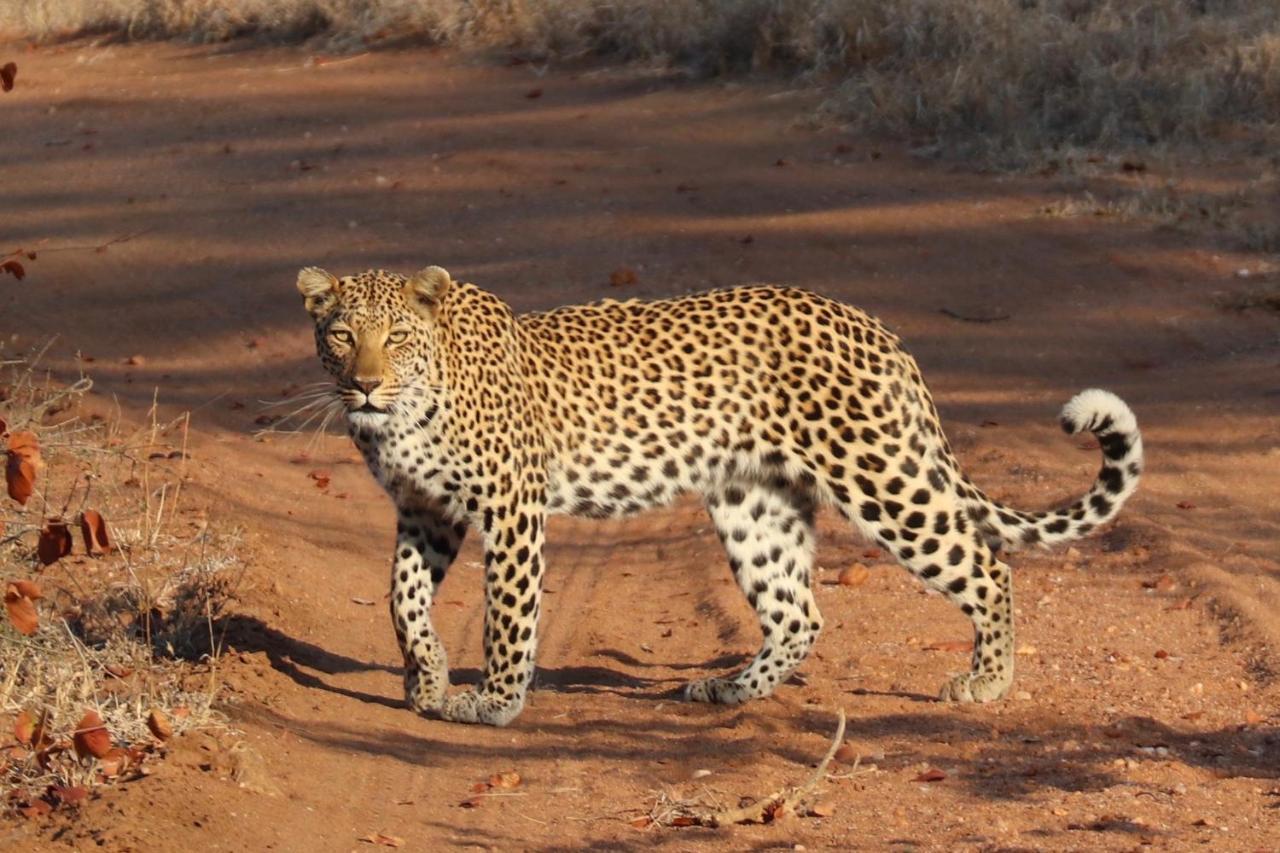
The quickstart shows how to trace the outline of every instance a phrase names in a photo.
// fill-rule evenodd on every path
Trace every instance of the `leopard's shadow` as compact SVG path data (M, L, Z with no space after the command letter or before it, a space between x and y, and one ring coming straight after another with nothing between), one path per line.
M215 628L215 635L221 635L224 651L253 654L265 653L272 669L285 675L302 687L322 690L364 702L400 709L405 707L404 700L351 689L329 683L320 676L358 672L381 671L399 677L402 669L398 665L358 659L330 651L320 646L291 636L254 617L234 615L221 620ZM565 693L612 693L637 698L658 700L678 695L680 686L667 679L646 678L599 666L567 666L563 667L538 667L533 689ZM473 667L461 667L450 670L450 682L455 685L477 684L482 679L482 671ZM605 654L625 664L645 665L621 653ZM709 662L704 666L728 666L738 659L733 656Z

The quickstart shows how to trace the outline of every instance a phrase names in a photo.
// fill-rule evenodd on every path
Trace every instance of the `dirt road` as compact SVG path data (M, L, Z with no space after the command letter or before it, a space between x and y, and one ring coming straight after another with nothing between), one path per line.
M418 50L320 60L291 49L73 45L11 54L21 66L16 90L0 99L1 240L39 250L24 283L0 278L0 328L10 352L57 334L51 365L68 377L83 367L95 379L97 400L138 418L157 394L165 413L193 412L193 471L215 522L244 529L249 574L221 666L233 736L188 738L151 778L103 793L74 820L0 826L0 843L48 848L349 850L374 832L404 838L406 849L482 848L863 849L1275 849L1280 842L1280 562L1280 359L1276 313L1223 310L1221 303L1270 285L1260 257L1231 254L1202 239L1103 218L1053 219L1041 211L1063 195L1057 178L988 176L910 157L903 145L808 128L816 96L772 83L693 83L632 71L551 72ZM1096 471L1098 452L1061 436L1055 412L1074 391L1096 385L1119 392L1137 411L1148 447L1148 476L1116 525L1064 552L1014 558L1019 626L1016 692L999 705L957 708L931 699L948 674L966 668L967 620L878 558L841 523L824 518L819 599L828 627L800 679L767 700L731 710L683 704L674 695L684 680L731 666L756 648L756 631L700 509L691 503L626 522L555 522L537 691L516 723L504 731L421 720L402 707L397 651L384 607L392 512L342 437L254 439L258 404L321 376L293 280L299 267L416 269L430 262L497 292L521 311L603 296L657 296L760 280L798 284L864 306L898 330L921 363L965 468L992 496L1030 510L1081 492ZM675 800L736 803L802 779L827 746L842 706L861 766L835 768L821 816L721 829L635 827L632 821ZM481 663L478 553L470 541L435 608L458 678L474 678ZM473 784L512 769L523 782L473 801ZM836 586L836 572L858 559L872 567L863 586ZM328 490L307 477L318 466L333 472ZM620 268L635 272L634 284L609 285Z

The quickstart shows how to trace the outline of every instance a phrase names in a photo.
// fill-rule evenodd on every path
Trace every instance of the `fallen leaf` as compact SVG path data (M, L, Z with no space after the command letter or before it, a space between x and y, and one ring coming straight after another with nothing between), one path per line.
M14 628L20 633L26 636L32 636L38 629L38 614L34 604L34 599L22 593L18 584L22 582L12 582L7 585L4 600L8 617Z
M105 778L109 779L117 776L126 769L129 762L129 754L124 750L118 747L112 749L99 760L98 769Z
M863 585L869 579L870 573L866 566L860 563L854 563L841 571L838 577L838 581L839 585L849 587L857 587Z
M376 845L394 848L399 848L404 846L405 840L402 838L378 832L374 832L362 837L358 839L359 841Z
M1169 653L1163 649L1159 649L1155 651L1154 656L1157 659L1166 659L1169 657Z
M126 366L143 366L145 363L145 358L141 355L135 354L125 359L123 362Z
M81 513L80 522L82 536L87 553L96 557L110 552L111 546L105 521L100 513L95 510L86 510Z
M38 439L32 432L18 432L10 435L6 457L6 477L9 496L21 505L25 505L34 491L34 485L41 460Z
M834 806L826 802L819 802L810 807L809 811L809 815L823 818L832 816L835 812Z
M1192 510L1196 508L1196 506L1194 503L1187 501L1179 501L1176 505L1177 508L1184 510Z
M105 757L112 748L111 738L101 718L96 711L89 710L78 722L73 737L74 748L78 756L83 759L88 756L99 758Z
M18 280L22 280L25 276L25 268L21 263L15 260L7 260L0 264L0 272L5 272L11 274Z
M514 771L507 771L491 775L488 781L489 786L495 788L512 789L517 787L521 784L522 780L519 774Z
M647 816L642 816L633 819L629 822L631 826L641 829L646 829L654 822Z
M942 641L932 642L922 646L923 650L930 651L961 652L969 652L973 650L973 644L972 640L953 640L951 641Z
M629 267L622 266L610 272L609 281L610 286L615 287L626 286L636 284L638 280L638 276L635 270Z
M321 469L317 469L310 472L308 476L315 482L317 488L326 489L330 485L331 475L329 471Z
M0 68L0 87L5 92L11 91L14 87L17 70L17 65L13 62L8 62Z
M468 809L472 809L479 808L483 803L483 797L472 797L462 801L459 805L461 808Z
M35 719L29 711L23 710L18 715L14 725L14 737L16 741L24 746L31 746L33 741L36 725Z
M147 722L148 728L155 737L160 740L168 740L173 734L173 729L172 724L165 713L157 708L151 710L148 715Z
M121 679L127 678L133 673L133 669L125 666L113 663L104 666L104 671L108 674L116 678Z
M37 554L41 563L46 566L51 565L71 553L73 541L70 530L65 522L54 520L49 520L39 534L37 546Z
M26 805L19 808L19 813L23 816L29 819L41 817L49 814L52 810L52 806L45 800L41 799L37 799Z
M860 751L856 749L851 745L846 743L841 745L836 751L832 757L841 764L852 765L858 761L860 757Z
M947 779L947 773L935 768L931 768L914 777L913 781L929 783L942 781Z
M696 819L690 816L676 816L670 820L669 825L673 827L687 827L697 825Z
M539 88L534 88L526 91L525 96L528 99L535 99L540 98L543 94L543 89Z

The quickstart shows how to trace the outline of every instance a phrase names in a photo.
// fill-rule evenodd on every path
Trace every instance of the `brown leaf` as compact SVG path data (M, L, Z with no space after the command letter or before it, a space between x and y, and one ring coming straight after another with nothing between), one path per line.
M324 489L329 487L331 479L331 475L329 471L321 469L317 469L310 472L308 476L315 481L317 488Z
M23 579L11 581L12 586L16 589L19 594L35 601L43 598L41 589L38 583L34 581Z
M166 740L173 736L173 729L172 724L162 710L157 708L151 710L148 715L147 722L148 728L155 737L160 740Z
M34 492L34 484L36 477L36 470L29 457L8 452L6 462L6 477L9 496L19 504L25 506Z
M38 439L34 433L24 431L12 434L9 439L6 457L6 477L9 496L24 506L34 491L34 484L41 461Z
M112 749L111 738L101 718L96 711L89 710L77 724L73 737L74 748L78 756L83 759L88 756L99 758L105 757Z
M37 555L42 564L46 566L51 565L71 553L73 541L71 532L67 524L63 521L49 520L40 533L37 548Z
M14 727L14 735L15 739L18 743L28 747L32 745L36 726L36 721L32 714L27 710L23 710L18 715Z
M809 815L823 818L832 816L835 812L834 806L827 802L818 802L810 807L809 811Z
M483 804L484 798L477 796L463 800L459 805L461 808L468 809L473 809L478 808Z
M0 87L5 92L11 91L14 87L17 70L17 65L13 62L9 62L0 67Z
M402 838L378 832L374 832L362 837L358 839L359 841L376 845L394 848L399 848L404 846L405 840Z
M19 261L10 259L0 263L0 272L5 272L12 275L18 280L22 280L25 276L25 268Z
M525 92L525 97L529 99L535 99L540 98L543 94L543 89L539 88L534 88L529 90Z
M1154 657L1161 660L1169 658L1169 653L1163 649L1159 649L1154 652Z
M645 829L652 825L653 822L651 818L647 816L642 816L633 819L629 822L631 826L641 829Z
M942 781L948 778L946 773L936 768L931 768L914 777L913 781L929 783Z
M1196 508L1195 504L1189 501L1179 501L1176 505L1177 508L1184 510L1192 510Z
M37 632L39 622L38 615L33 599L21 592L17 582L12 582L7 585L4 600L8 617L14 628L20 633L26 636L30 636Z
M116 747L110 750L100 761L98 767L103 777L109 779L117 776L126 769L129 763L129 754L123 749Z
M866 566L860 563L854 563L841 571L838 577L838 581L839 585L849 587L857 587L863 585L869 579L870 573Z
M62 805L69 806L78 806L88 797L88 789L81 785L67 787L59 786L52 786L49 790L50 797Z
M974 649L972 640L952 640L950 641L937 641L926 644L922 648L927 651L962 652L970 652Z
M624 266L615 269L610 273L609 280L610 287L617 287L637 284L638 276L635 270L629 267Z
M514 771L507 771L493 774L489 778L488 783L490 787L495 788L512 789L517 787L521 784L522 780L519 774Z
M669 825L673 827L687 827L697 825L697 820L693 817L685 815L687 816L676 816L671 819Z
M840 746L833 755L834 759L841 764L852 765L859 760L860 752L851 745L846 743Z
M30 804L20 807L18 810L21 815L29 819L42 817L48 814L52 811L52 806L46 801L42 799L33 800Z
M80 516L80 527L87 554L95 556L110 553L111 546L105 521L99 512L95 510L85 510Z

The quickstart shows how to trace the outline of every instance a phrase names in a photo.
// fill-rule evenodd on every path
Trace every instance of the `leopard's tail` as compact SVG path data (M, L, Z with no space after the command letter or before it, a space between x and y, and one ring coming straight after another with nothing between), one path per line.
M1087 430L1097 437L1103 457L1102 466L1094 483L1085 495L1067 506L1045 512L1027 513L1010 509L978 493L969 503L970 515L993 543L1014 549L1034 545L1049 546L1081 537L1113 518L1137 487L1144 465L1143 444L1135 416L1126 403L1113 393L1098 389L1089 389L1079 393L1064 406L1059 419L1064 431L1071 435Z

